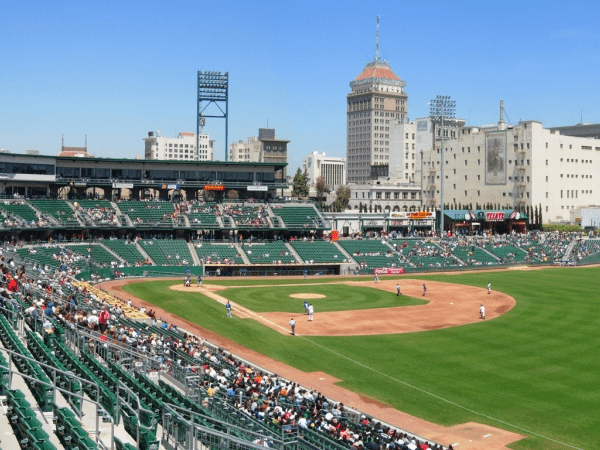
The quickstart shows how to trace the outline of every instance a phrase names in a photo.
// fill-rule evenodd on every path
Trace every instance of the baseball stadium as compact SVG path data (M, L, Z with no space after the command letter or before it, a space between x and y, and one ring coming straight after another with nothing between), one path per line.
M2 180L5 196L0 201L1 268L0 311L0 449L257 449L268 447L280 450L445 449L591 449L600 447L598 334L600 240L592 234L530 231L437 237L432 229L406 233L383 229L349 235L333 228L331 219L314 201L281 199L284 166L273 164L184 163L47 157L0 155L7 176ZM495 211L493 217L511 217L512 211Z

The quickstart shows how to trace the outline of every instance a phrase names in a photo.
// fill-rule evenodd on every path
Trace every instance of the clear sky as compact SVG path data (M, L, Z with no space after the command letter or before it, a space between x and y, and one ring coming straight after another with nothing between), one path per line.
M546 126L568 125L581 122L600 122L600 29L597 22L599 7L595 1L419 2L387 1L249 1L83 2L3 2L0 11L0 147L18 153L37 148L43 154L56 155L64 133L66 146L83 146L87 135L89 152L101 157L132 157L143 152L143 139L151 129L173 138L180 131L195 131L197 70L229 71L229 141L237 141L257 134L259 127L274 127L279 138L291 139L290 165L295 168L307 152L324 151L330 155L345 156L345 113L349 83L374 56L376 15L380 15L380 51L398 76L407 82L409 118L428 116L428 101L438 94L449 95L457 101L457 114L473 126L498 121L499 101L503 98L507 115L513 124L522 119L540 120ZM208 119L205 131L216 139L215 159L224 159L224 120Z

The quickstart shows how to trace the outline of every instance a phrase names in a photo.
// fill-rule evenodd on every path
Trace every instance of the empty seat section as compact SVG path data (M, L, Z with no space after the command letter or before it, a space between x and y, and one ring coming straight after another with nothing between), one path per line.
M338 249L334 244L324 241L310 241L306 242L300 241L292 241L290 243L294 249L299 255L303 262L326 263L342 263L347 258Z
M79 225L79 222L75 219L73 210L69 205L67 201L61 200L30 200L30 204L39 210L44 214L52 217L62 225Z
M117 240L119 239L111 240L110 239L103 241L103 244L122 258L130 265L135 265L138 263L143 262L145 258L139 251L135 243L129 243L124 240Z
M298 262L294 256L285 245L282 241L276 241L271 243L261 244L244 245L242 248L245 252L250 260L252 264L269 264L292 263Z
M289 228L312 228L325 226L322 219L316 209L311 206L294 206L272 205L272 209L274 214L282 218L285 224Z
M360 265L362 269L368 269L388 267L406 267L408 264L392 251L390 247L379 240L342 240L337 242L352 256L356 263Z
M122 213L128 216L135 226L147 226L164 224L167 225L172 225L173 221L174 208L173 203L156 201L142 202L144 201L129 201L125 202L120 202L118 205Z
M202 242L195 245L195 249L198 256L203 263L236 264L243 264L244 260L240 254L238 248L229 244L218 244Z
M186 241L173 239L175 240L144 240L140 241L140 245L148 254L157 265L173 266L180 265L193 265L193 260Z
M0 212L5 212L7 217L8 218L15 217L23 220L29 222L35 222L37 219L37 215L35 211L29 205L22 201L13 201L5 200L0 202Z

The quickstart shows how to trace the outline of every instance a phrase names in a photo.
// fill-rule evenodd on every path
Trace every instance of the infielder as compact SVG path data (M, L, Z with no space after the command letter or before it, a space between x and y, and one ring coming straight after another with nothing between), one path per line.
M482 304L481 303L480 310L480 319L485 320L486 316L485 310L485 306Z

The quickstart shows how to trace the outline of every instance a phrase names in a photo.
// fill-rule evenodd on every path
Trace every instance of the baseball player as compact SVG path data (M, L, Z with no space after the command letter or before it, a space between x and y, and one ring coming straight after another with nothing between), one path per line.
M397 296L401 296L402 295L401 292L401 288L399 282L396 287L397 292Z
M309 304L308 309L308 321L313 321L314 317L314 308L312 304Z
M374 281L378 283L380 282L379 276L376 272L374 276Z
M291 334L294 335L295 335L295 328L296 322L293 317L292 319L291 317L291 321L290 319L289 324L291 328Z
M480 319L485 320L486 316L485 310L485 306L482 304L481 303L480 310Z
M427 288L425 282L423 285L423 292L422 296L425 296L426 294Z
M491 282L488 282L487 288L488 290L488 294L491 294Z
M227 318L231 318L232 317L231 310L231 305L229 299L226 304L227 316Z

